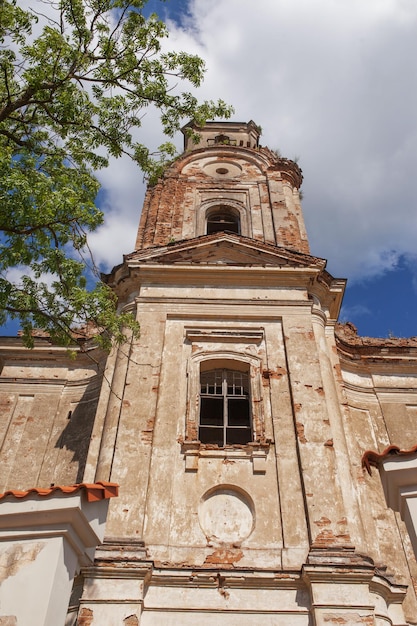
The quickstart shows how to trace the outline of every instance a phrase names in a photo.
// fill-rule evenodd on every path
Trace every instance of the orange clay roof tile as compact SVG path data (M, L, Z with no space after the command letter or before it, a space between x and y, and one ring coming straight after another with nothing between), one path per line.
M65 486L53 485L49 488L32 488L24 491L18 490L9 490L0 495L0 500L9 496L20 499L24 498L32 494L35 494L43 497L47 497L57 492L59 492L65 495L71 495L82 489L85 494L88 502L92 502L118 496L118 484L104 481L99 481L96 483L91 484L87 483L81 483L69 486Z
M362 457L362 468L367 470L371 476L371 466L378 467L380 463L388 457L394 455L409 456L413 455L417 453L417 445L407 450L401 450L398 446L390 445L381 453L370 450L365 451Z

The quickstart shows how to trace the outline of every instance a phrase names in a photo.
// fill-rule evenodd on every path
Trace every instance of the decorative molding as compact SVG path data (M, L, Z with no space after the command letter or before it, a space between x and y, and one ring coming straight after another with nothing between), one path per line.
M208 444L202 444L197 440L192 441L180 441L181 447L181 451L184 456L186 471L198 471L200 459L208 459L213 458L233 461L240 460L247 460L252 462L254 474L264 474L266 471L267 456L272 442L267 440L265 443L253 442L241 446L235 445L222 448Z
M264 330L260 328L259 330L255 329L247 330L249 329L219 329L219 327L211 327L201 328L201 327L197 329L191 328L185 328L186 339L190 341L218 342L245 343L245 344L252 343L261 343L264 338Z

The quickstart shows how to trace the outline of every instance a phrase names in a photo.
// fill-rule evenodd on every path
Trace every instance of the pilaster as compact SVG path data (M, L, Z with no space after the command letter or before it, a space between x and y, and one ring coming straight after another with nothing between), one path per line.
M139 541L114 538L108 540L97 550L94 566L84 568L82 572L84 577L84 590L80 605L77 622L77 626L99 626L108 625L139 626L144 606L144 597L152 572L152 564L142 560L146 557L143 543Z
M303 578L310 591L311 603L311 615L315 626L325 626L341 624L345 626L407 626L401 605L406 594L406 586L395 585L378 573L372 561L356 553L353 549L341 550L314 550L310 551L307 562L303 568Z
M323 381L320 360L313 328L311 314L284 317L284 333L288 371L290 383L299 457L300 461L310 541L313 548L352 547L348 524L347 513L344 506L334 448L334 439L325 387Z

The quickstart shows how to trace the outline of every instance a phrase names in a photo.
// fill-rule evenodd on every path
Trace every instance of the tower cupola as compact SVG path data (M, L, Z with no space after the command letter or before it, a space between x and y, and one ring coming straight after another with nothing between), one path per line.
M261 132L260 127L251 120L247 123L237 122L207 122L203 128L197 128L193 122L189 123L181 129L184 135L184 151L187 152L194 150L208 147L225 146L256 148L259 146L259 139ZM194 138L196 132L200 138L197 143Z
M302 172L295 162L281 157L270 149L259 145L260 127L251 120L247 123L235 122L209 122L201 129L191 122L182 129L184 136L184 153L167 168L157 184L148 188L142 212L135 249L142 249L227 231L265 243L283 247L303 253L310 253L300 201L299 188L302 182Z

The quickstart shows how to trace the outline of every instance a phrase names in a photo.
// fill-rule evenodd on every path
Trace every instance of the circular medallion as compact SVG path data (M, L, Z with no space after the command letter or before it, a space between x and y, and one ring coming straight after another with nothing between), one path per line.
M206 536L209 540L227 543L234 543L239 542L247 538L252 532L254 525L254 511L253 504L248 494L229 486L220 486L206 492L201 500L199 511L199 519L201 527Z
M242 167L237 162L225 160L218 160L206 163L203 167L203 172L207 175L218 178L231 178L240 176L242 172Z

